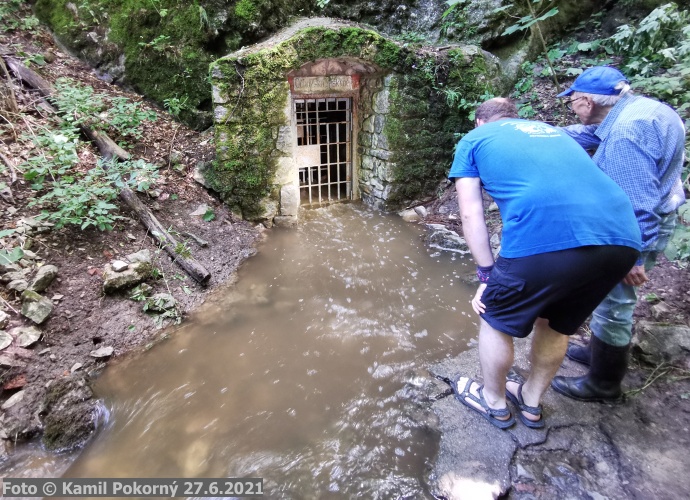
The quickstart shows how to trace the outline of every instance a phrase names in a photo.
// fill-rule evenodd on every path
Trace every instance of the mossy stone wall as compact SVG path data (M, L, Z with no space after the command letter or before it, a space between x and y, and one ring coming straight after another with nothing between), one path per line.
M487 91L496 91L497 64L485 53L475 47L456 47L451 50L413 52L371 30L356 26L334 24L332 20L323 20L323 25L312 19L261 45L240 51L218 60L210 67L213 88L218 161L208 174L208 181L227 203L238 210L248 219L265 219L277 211L281 185L275 181L282 160L291 154L284 141L291 140L290 130L288 73L309 62L332 58L349 58L364 61L381 69L380 73L363 82L363 93L385 102L385 111L378 112L382 129L389 146L384 175L391 181L386 193L385 208L394 210L432 193L447 173L458 133L468 129L471 125L465 114L449 101L446 87L472 101ZM357 115L360 121L358 143L367 145L365 121L377 112L373 100L362 97ZM355 171L359 173L361 165L355 165ZM366 90L371 84L378 88Z

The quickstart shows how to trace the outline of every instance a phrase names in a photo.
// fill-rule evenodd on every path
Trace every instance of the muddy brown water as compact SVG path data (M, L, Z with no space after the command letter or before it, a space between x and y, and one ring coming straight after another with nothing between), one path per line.
M155 348L107 368L93 388L104 405L103 425L79 456L54 457L42 455L36 447L24 449L25 459L19 461L4 475L88 477L262 477L267 498L322 498L327 497L412 498L430 497L423 480L438 447L438 437L424 424L432 417L415 393L423 386L426 366L465 350L478 329L469 304L474 288L462 283L460 277L472 271L471 262L424 246L422 228L355 204L342 204L306 211L299 230L273 230L257 255L242 266L237 285L213 295L192 318Z

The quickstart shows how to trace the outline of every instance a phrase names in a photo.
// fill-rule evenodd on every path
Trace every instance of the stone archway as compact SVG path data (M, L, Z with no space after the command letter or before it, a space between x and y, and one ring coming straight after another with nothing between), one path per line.
M247 219L289 226L297 223L301 198L325 202L360 198L373 207L392 211L434 191L449 168L456 133L472 125L450 102L447 96L464 96L467 100L476 99L492 84L489 75L498 75L498 63L480 49L463 46L414 51L367 28L328 19L305 19L266 41L219 59L211 66L217 159L207 176L208 184Z
M309 62L288 74L291 106L291 120L295 140L294 156L298 177L300 203L312 205L344 201L360 198L357 180L358 164L358 117L360 113L360 81L382 72L375 65L351 58L334 58Z

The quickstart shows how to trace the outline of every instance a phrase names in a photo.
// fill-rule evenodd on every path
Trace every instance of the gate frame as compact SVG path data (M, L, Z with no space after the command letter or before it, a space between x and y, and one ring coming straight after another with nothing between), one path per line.
M290 86L289 99L289 113L292 136L293 158L296 158L297 150L297 128L295 108L295 100L310 99L339 98L351 98L351 162L352 166L351 179L351 200L360 200L359 181L359 167L358 142L360 126L359 119L360 85L359 87L360 74L353 74L351 75L326 75L329 76L351 76L354 89L346 91L311 93L302 93L294 89L294 80L295 76L289 74L288 81ZM295 162L294 183L299 187L299 167Z

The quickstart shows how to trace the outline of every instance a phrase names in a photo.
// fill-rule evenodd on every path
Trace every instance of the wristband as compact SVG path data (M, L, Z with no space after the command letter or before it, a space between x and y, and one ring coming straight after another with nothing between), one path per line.
M477 266L476 271L477 277L480 283L488 283L490 276L491 272L495 266L493 265L489 266Z

